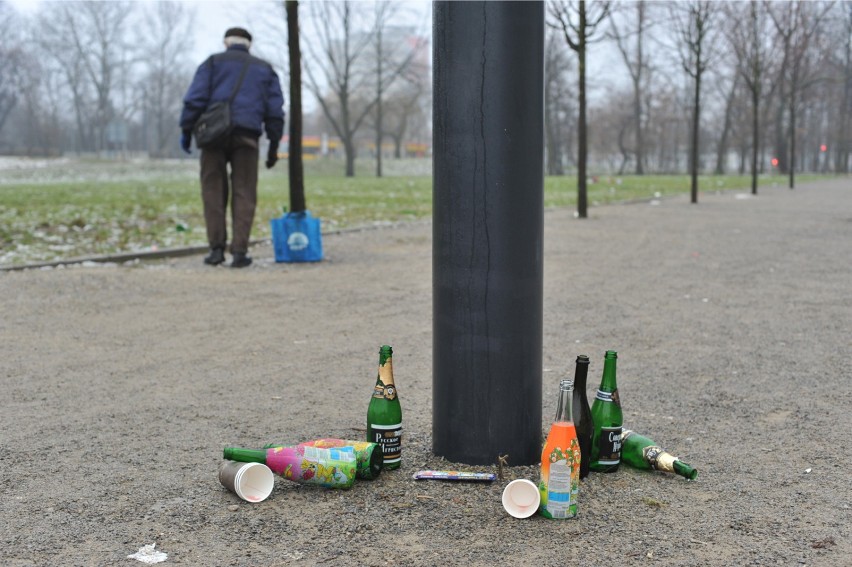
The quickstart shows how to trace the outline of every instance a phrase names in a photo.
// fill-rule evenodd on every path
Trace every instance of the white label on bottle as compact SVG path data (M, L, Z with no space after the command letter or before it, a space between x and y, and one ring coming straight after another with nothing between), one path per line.
M371 435L370 441L378 444L382 447L382 452L385 464L401 462L401 442L402 428L401 423L398 424L388 425L370 424L369 427Z
M354 453L354 448L350 447L332 448L320 448L307 445L304 449L304 455L307 460L318 462L325 462L331 460L336 460L349 462L353 462L357 459Z
M564 518L568 517L571 503L571 469L566 460L562 459L550 465L547 483L547 510L553 518Z

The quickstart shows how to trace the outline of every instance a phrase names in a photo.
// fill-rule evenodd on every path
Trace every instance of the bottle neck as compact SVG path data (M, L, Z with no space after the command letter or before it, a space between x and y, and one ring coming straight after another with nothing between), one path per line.
M393 352L391 347L387 345L383 345L380 349L379 356L379 361L377 383L380 382L386 386L393 384L393 369L392 356Z
M394 384L393 373L393 366L392 359L393 358L389 357L385 360L384 364L380 364L378 368L378 379L382 384L386 386Z
M687 464L679 460L675 460L673 464L674 472L690 480L694 480L698 476L698 471L694 468Z
M243 462L252 462L265 463L267 451L265 450L247 449L232 447L228 447L224 449L223 454L224 459Z
M579 392L585 394L587 381L587 377L589 365L590 362L588 356L579 355L576 360L574 383L574 389Z
M573 383L567 379L560 382L560 388L556 414L554 422L568 422L573 423L573 411L572 407L573 387Z
M614 351L607 351L605 358L602 378L600 387L599 389L606 392L613 392L617 390L616 373L616 366L617 356Z

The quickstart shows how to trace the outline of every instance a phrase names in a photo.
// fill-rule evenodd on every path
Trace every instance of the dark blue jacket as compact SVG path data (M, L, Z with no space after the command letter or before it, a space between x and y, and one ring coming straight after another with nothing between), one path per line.
M249 61L243 81L231 107L231 118L236 132L260 137L264 124L268 139L278 142L282 137L284 123L283 96L278 76L270 64L249 54L246 46L234 45L223 52L211 56L199 66L184 99L184 105L180 120L181 130L191 130L197 120L210 104L228 100L241 73L244 62Z

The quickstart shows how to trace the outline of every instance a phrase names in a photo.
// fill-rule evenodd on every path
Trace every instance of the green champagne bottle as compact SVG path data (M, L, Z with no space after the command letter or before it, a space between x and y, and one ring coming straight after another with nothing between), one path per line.
M384 468L389 469L396 469L400 467L401 456L402 416L401 407L394 381L392 362L392 348L386 344L380 348L378 374L373 395L368 406L367 421L367 441L379 444L382 449Z
M621 458L621 438L623 419L616 379L616 367L617 355L616 351L606 351L602 380L591 410L594 426L590 470L598 472L614 472L618 469Z
M650 470L656 470L675 473L693 481L699 475L697 470L665 451L651 439L626 429L621 433L622 447L621 460L626 464L637 469Z

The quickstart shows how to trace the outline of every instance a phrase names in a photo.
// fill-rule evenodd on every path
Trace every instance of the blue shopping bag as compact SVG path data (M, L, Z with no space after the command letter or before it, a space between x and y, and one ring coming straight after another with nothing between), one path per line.
M276 262L314 262L323 260L320 219L311 216L310 211L306 211L285 213L282 217L270 220L275 259Z

